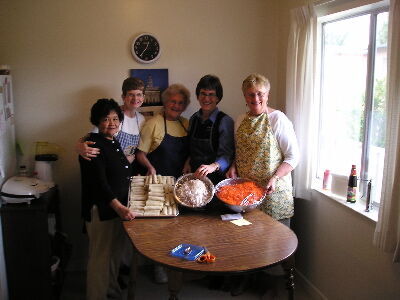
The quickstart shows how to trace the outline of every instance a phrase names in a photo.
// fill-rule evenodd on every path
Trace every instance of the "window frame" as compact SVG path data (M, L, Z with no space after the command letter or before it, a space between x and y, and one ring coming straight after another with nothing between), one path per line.
M321 139L321 131L324 102L323 96L324 72L324 51L325 47L324 34L324 27L326 24L367 15L370 15L369 34L366 81L365 94L364 121L364 131L362 144L361 163L359 174L360 184L359 190L361 195L366 195L368 180L369 155L370 151L371 131L373 107L374 77L376 50L377 18L380 13L384 13L389 11L389 6L385 5L372 8L365 9L361 11L359 10L351 12L351 10L343 12L343 14L326 16L322 16L318 18L317 39L318 37L317 46L318 50L316 68L317 78L319 78L315 91L315 96L318 101L319 109L317 110L319 115L316 152L317 154L317 161L315 167L315 177L320 184L322 179L319 173L321 163L320 159ZM334 178L340 178L344 176L343 174L332 174ZM372 202L373 208L379 208L379 202ZM361 196L359 200L366 202L365 197Z

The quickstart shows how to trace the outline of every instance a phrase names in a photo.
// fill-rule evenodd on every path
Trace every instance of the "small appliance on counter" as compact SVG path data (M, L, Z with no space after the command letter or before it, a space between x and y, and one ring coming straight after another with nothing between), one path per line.
M45 182L36 178L30 177L13 176L6 181L2 186L0 194L3 200L7 203L26 203L30 204L31 201L39 198L41 194L46 192L55 185L51 182Z
M35 173L37 178L46 182L53 182L52 169L51 163L57 160L58 158L57 154L38 154L36 155L35 156Z
M56 144L47 142L36 142L35 161L35 174L37 178L43 181L48 182L53 182L52 169L52 163L58 160L58 154L61 150L61 147Z

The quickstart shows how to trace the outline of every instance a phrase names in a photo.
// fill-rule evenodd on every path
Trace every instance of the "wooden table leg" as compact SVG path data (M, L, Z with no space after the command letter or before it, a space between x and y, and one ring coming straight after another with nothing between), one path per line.
M127 300L133 300L135 299L136 285L138 269L139 255L137 251L133 249L131 265L130 270L128 288L128 293Z
M295 287L294 280L294 256L292 256L286 260L282 263L282 265L285 271L286 284L286 288L288 291L288 298L289 300L293 300L294 298L294 291Z
M183 278L183 272L174 270L167 268L168 280L168 287L169 293L170 295L169 300L177 300L178 298L178 294L182 286Z

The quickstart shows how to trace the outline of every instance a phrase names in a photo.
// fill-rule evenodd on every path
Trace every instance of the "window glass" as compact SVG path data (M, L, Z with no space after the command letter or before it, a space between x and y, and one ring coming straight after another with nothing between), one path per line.
M348 176L352 165L356 165L359 178L366 180L361 182L361 194L365 193L367 180L372 179L372 200L379 202L381 187L384 157L385 133L386 81L388 12L380 12L361 15L322 24L321 79L320 91L321 101L318 156L318 165L317 174L322 175L325 169L330 169L332 174ZM375 45L375 49L369 50L369 45ZM344 186L341 190L345 196L346 190Z
M320 159L320 165L322 169L330 169L333 174L348 175L352 164L360 166L362 146L361 121L362 123L367 69L367 57L369 34L369 15L357 17L325 24L323 32L322 86L321 91L322 98L321 129L320 136L321 140Z

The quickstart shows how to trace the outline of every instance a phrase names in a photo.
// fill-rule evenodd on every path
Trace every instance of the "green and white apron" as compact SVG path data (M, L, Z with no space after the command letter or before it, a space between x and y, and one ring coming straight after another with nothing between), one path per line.
M236 163L238 175L243 178L247 178L255 181L264 186L275 173L280 164L283 162L283 156L278 143L273 133L267 113L264 113L258 116L253 116L247 115L238 127L236 134ZM293 217L294 209L291 173L279 179L276 184L275 192L267 196L258 208L277 220Z

